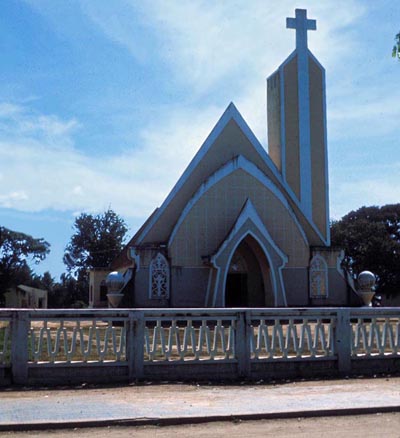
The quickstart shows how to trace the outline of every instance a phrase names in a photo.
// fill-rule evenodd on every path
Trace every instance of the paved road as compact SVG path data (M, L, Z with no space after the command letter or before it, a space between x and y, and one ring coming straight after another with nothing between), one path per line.
M250 385L196 385L178 384L126 386L107 388L98 388L22 390L1 390L0 395L0 429L15 428L49 427L66 426L77 427L83 424L114 424L119 421L128 424L176 424L210 420L237 418L281 418L323 415L358 413L367 411L372 412L400 411L400 377L390 378L358 379Z

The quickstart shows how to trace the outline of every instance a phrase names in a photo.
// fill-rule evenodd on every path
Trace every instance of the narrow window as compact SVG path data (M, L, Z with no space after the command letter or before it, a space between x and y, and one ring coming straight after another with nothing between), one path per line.
M149 269L150 275L150 289L149 294L150 299L169 299L169 277L170 279L169 271L169 267L167 259L160 253L158 253L155 258L151 261Z
M316 298L327 297L328 293L328 273L327 264L324 258L317 254L312 259L310 263L309 279L310 285L310 294L311 298Z

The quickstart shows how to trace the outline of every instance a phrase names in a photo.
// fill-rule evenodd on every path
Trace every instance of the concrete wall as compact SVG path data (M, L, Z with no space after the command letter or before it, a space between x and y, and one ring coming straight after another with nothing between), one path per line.
M171 274L171 296L170 301L171 307L204 307L206 298L207 290L210 268L206 267L173 267Z
M289 307L296 306L307 306L309 301L308 288L308 267L301 268L283 269L282 273L284 281L287 301Z
M254 177L243 170L239 169L228 175L207 191L193 206L179 227L169 249L172 265L185 266L203 266L203 256L211 255L215 253L228 234L238 217L247 200L250 199L266 228L274 241L285 254L290 255L288 266L308 266L309 249L289 209L279 201L275 194Z
M397 344L392 344L378 333L388 330L388 325L400 324L400 308L395 308L279 309L181 309L173 309L128 311L111 309L71 310L0 310L1 330L6 330L11 343L4 347L0 344L0 385L18 384L23 385L73 384L81 382L97 383L126 382L145 379L160 380L205 379L210 380L291 378L325 376L367 375L400 371L400 355ZM80 330L83 322L95 330L104 331L104 321L110 321L109 329L118 337L114 343L120 347L120 339L126 339L122 356L104 362L100 357L91 357L90 363L72 357L68 360L60 358L55 363L41 357L34 359L28 347L33 319L36 331L48 321L52 321L53 336L65 330L65 326L57 328L57 321L76 321L75 328ZM205 322L212 337L207 347L203 338L202 348L207 348L206 355L212 355L205 360L193 358L198 344L189 344L181 361L168 357L170 347L160 340L166 340L170 329L175 330L177 322L182 326L196 331ZM263 352L248 337L259 336L246 328L251 325L262 327L275 339L276 347L267 351L265 343ZM218 338L221 330L225 333L235 332L231 338L234 345L220 343L217 347L219 356L212 356L214 346L212 335ZM318 345L311 339L300 342L300 331L309 330L318 330L316 337ZM371 339L367 336L364 343L356 340L352 334L355 329L372 333ZM145 348L146 341L156 340L153 357ZM46 356L49 352L45 341L37 354ZM287 329L292 323L298 326L297 335ZM81 355L79 346L75 345L72 350ZM163 331L163 335L156 336L156 331ZM94 348L93 354L99 353L100 349ZM172 337L172 343L181 341ZM57 355L63 347L58 346ZM113 347L107 346L111 350L116 354ZM354 348L357 354L351 355ZM282 335L281 342L276 341Z
M269 77L267 83L267 107L268 129L268 153L280 172L282 173L282 150L281 127L281 91L280 93L281 83L280 72L278 71Z
M285 120L285 125L286 177L287 182L300 201L300 154L299 131L299 113L298 90L297 70L298 71L297 55L284 67L284 92Z
M310 127L312 181L312 218L322 235L326 237L327 227L327 222L329 219L327 216L327 189L328 179L327 170L326 143L325 109L324 102L324 73L320 66L309 56L309 72L310 120L311 120Z
M89 307L93 308L98 307L108 307L108 303L106 295L106 289L102 295L101 293L101 288L105 287L105 282L107 275L111 272L107 269L92 269L89 273Z

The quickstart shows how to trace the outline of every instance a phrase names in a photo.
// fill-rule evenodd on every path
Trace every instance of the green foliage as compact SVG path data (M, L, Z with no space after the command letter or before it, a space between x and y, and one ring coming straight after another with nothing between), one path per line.
M75 219L74 228L74 232L69 243L66 248L63 260L67 267L68 272L77 278L81 280L87 279L87 270L96 267L108 267L111 262L118 254L122 249L125 236L127 231L127 227L123 219L118 216L113 210L109 209L105 213L94 216L90 214L83 213Z
M339 221L334 221L331 225L331 239L332 245L342 247L345 251L345 258L344 262L347 269L357 274L364 270L372 271L378 278L377 288L379 292L388 296L400 294L400 203L381 207L363 207L356 211L351 211Z
M396 35L395 40L395 45L393 46L392 53L392 57L394 57L398 59L400 59L400 32Z
M0 227L0 301L2 301L3 294L9 288L22 283L26 284L30 284L32 279L32 272L28 263L30 261L36 264L45 259L50 250L50 244L41 238L33 238L32 236L19 232L13 231L4 227Z
M89 287L86 279L82 280L78 280L69 275L62 274L60 278L60 282L55 283L51 289L46 289L49 291L48 298L48 308L78 308L87 307L88 303L88 293Z

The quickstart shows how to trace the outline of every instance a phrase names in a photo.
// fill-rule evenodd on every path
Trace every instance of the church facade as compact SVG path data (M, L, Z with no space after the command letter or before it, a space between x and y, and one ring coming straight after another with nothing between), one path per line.
M351 298L345 274L341 268L342 252L330 247L326 116L325 71L307 47L307 30L316 30L316 21L307 19L306 10L296 10L296 18L287 18L287 27L296 30L296 49L267 80L268 134L268 153L259 142L233 103L229 105L162 205L155 210L110 267L124 274L127 280L121 290L123 297L120 307L264 307L348 305Z

